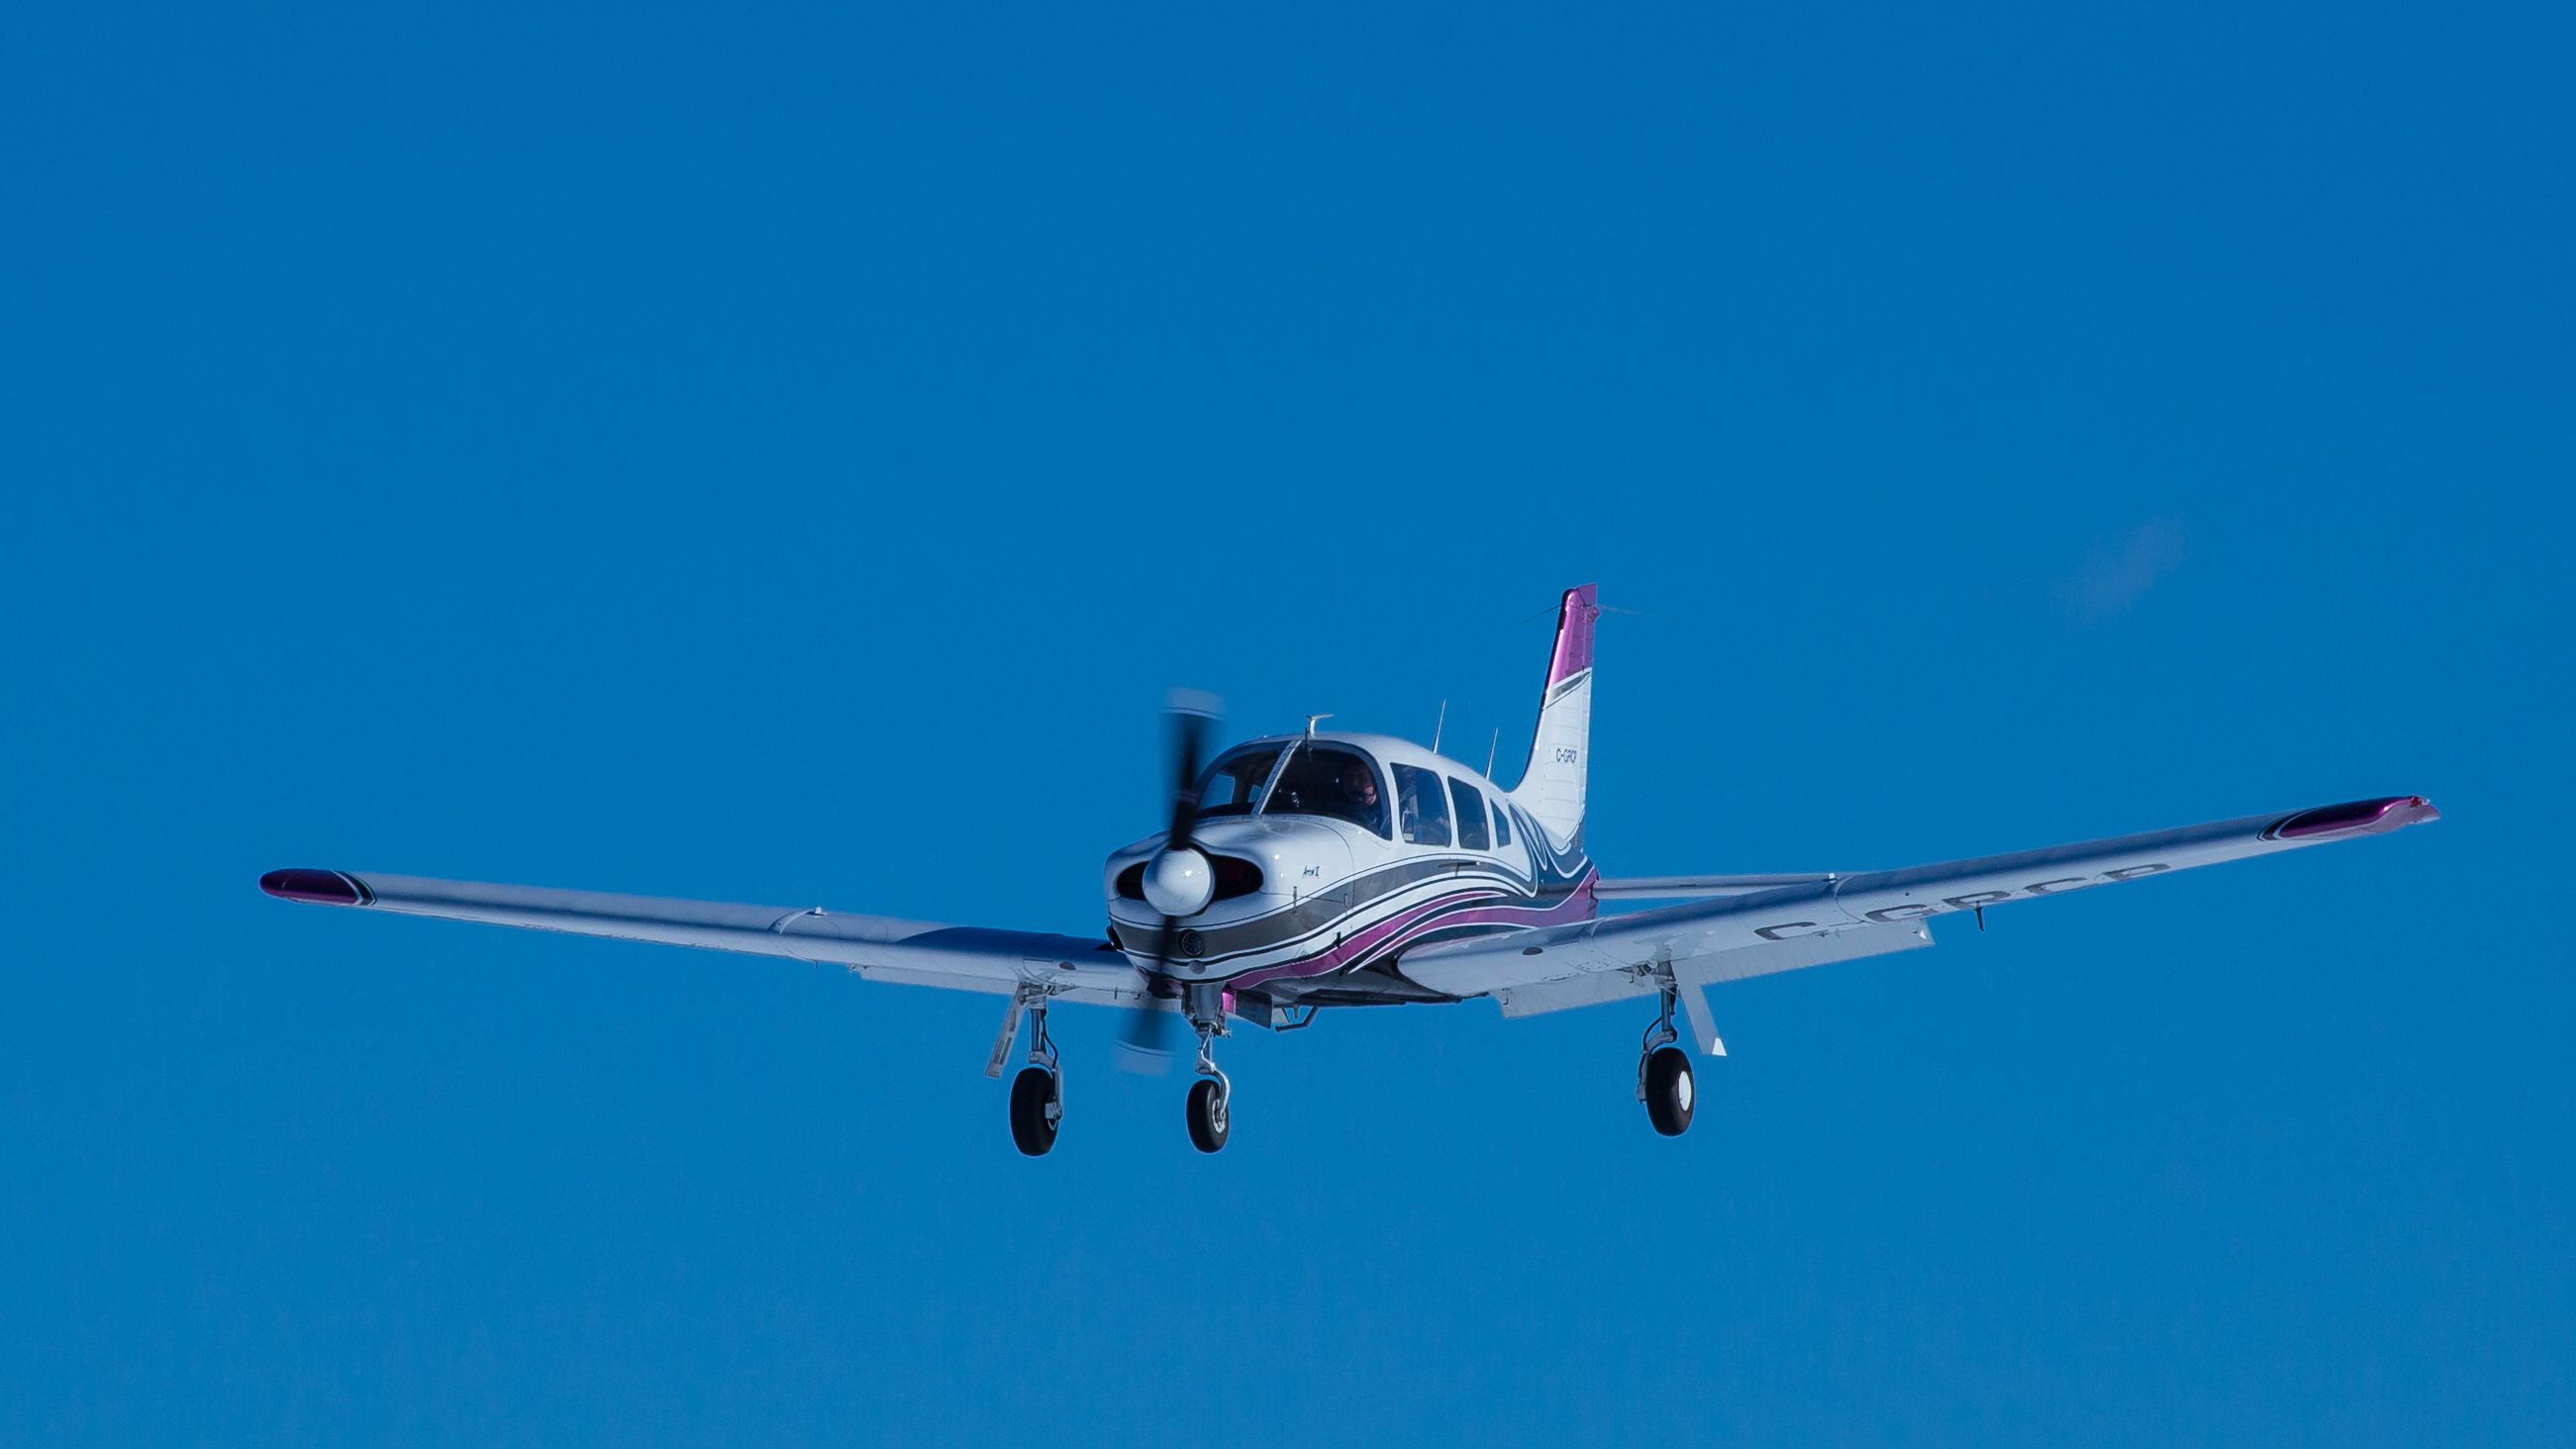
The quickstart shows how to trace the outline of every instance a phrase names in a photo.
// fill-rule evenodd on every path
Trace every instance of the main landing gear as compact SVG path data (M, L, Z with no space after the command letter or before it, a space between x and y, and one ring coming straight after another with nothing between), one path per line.
M1056 1142L1063 1114L1061 1070L1047 1027L1046 997L1039 993L1028 1004L1031 1027L1029 1062L1014 1078L1010 1097L1009 1116L1014 1143L1023 1154L1034 1157L1046 1154Z
M1668 1137L1680 1136L1691 1124L1695 1103L1695 1085L1689 1057L1677 1044L1680 1036L1672 1021L1677 1002L1677 987L1667 981L1662 989L1660 1017L1648 1029L1642 1042L1638 1073L1637 1097L1645 1104L1651 1122L1657 1132Z
M1201 1078L1193 1084L1187 1099L1187 1125L1192 1144L1203 1153L1214 1153L1224 1148L1230 1133L1230 1081L1213 1061L1213 1038L1226 1034L1221 1013L1201 1014L1192 1000L1192 1018L1199 1040L1195 1068Z

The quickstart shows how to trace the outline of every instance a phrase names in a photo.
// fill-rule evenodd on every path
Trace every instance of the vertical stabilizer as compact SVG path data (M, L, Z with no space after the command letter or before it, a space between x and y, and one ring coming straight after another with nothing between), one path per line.
M1592 696L1594 626L1599 613L1596 585L1587 584L1565 592L1529 761L1520 782L1511 792L1511 800L1544 828L1556 848L1569 849L1579 838L1584 815Z

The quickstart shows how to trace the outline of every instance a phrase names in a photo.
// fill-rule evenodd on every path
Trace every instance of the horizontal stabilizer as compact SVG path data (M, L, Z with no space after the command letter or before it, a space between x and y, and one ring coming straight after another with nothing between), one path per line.
M1682 899L1721 896L1777 887L1829 883L1835 877L1830 873L1670 876L1605 879L1597 881L1594 894L1601 899Z

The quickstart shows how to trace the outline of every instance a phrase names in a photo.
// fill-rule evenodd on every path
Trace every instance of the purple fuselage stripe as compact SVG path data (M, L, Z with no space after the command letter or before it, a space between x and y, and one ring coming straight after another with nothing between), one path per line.
M1549 905L1533 899L1514 901L1489 888L1464 891L1422 902L1351 935L1341 943L1314 956L1249 972L1229 983L1239 989L1275 979L1300 978L1334 972L1373 955L1396 949L1430 930L1463 925L1507 925L1533 929L1590 919L1598 907L1590 887L1597 873L1588 870L1575 890Z

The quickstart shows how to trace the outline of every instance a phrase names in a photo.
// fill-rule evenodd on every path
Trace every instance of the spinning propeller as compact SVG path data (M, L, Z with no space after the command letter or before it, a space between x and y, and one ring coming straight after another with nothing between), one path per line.
M1197 785L1213 732L1219 721L1220 703L1212 696L1198 691L1174 690L1167 701L1173 780L1167 838L1164 847L1147 863L1143 881L1144 897L1163 917L1146 970L1151 986L1169 978L1168 963L1182 923L1205 908L1214 896L1213 872L1207 857L1193 845L1198 803ZM1131 1070L1159 1073L1168 1065L1174 1014L1154 1007L1133 1013L1121 1062Z

